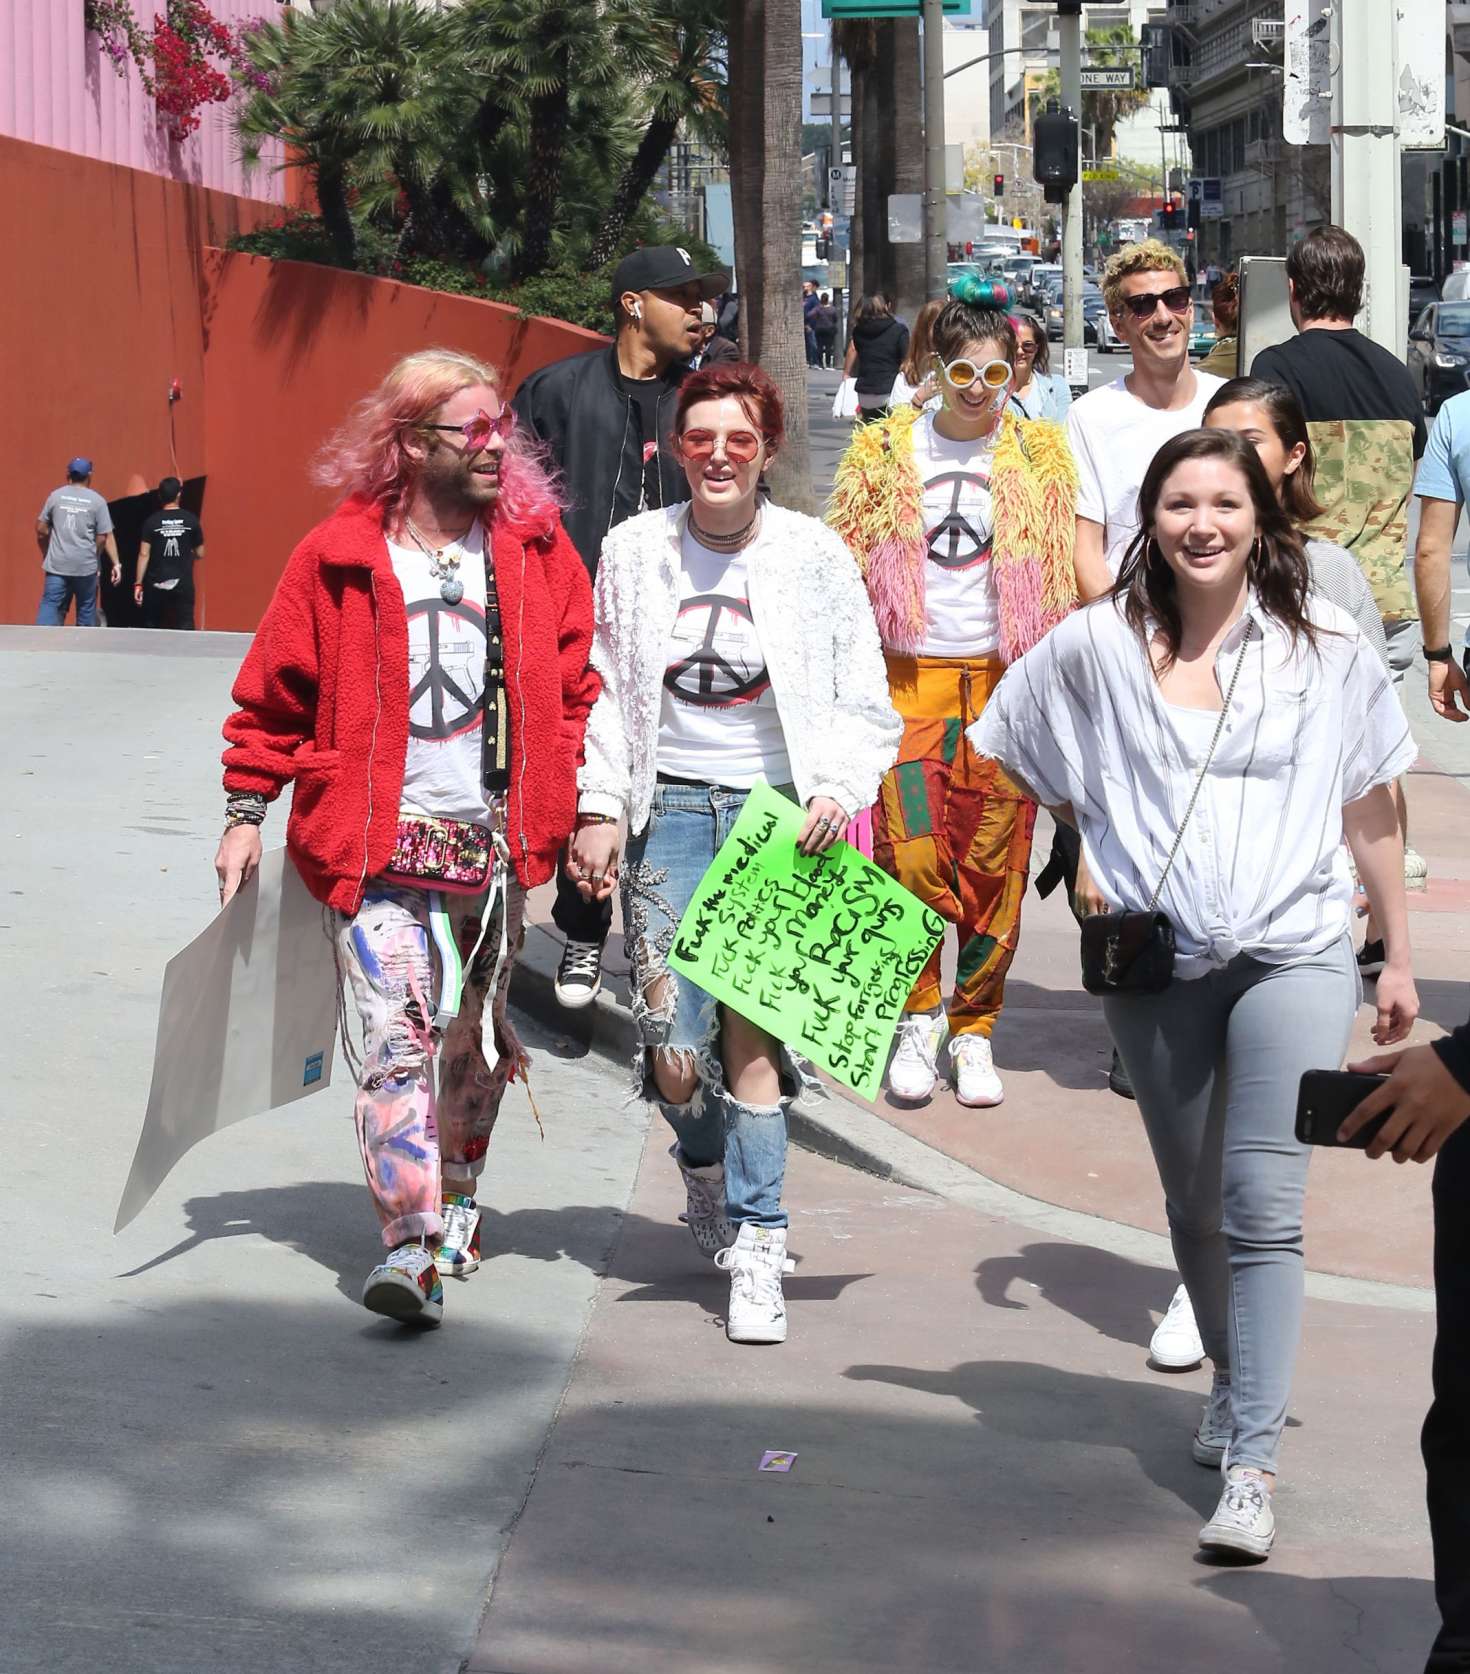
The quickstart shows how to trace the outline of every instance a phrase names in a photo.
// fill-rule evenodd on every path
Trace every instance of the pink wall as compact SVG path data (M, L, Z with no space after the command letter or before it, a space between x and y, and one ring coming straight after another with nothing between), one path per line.
M234 102L208 106L201 112L201 127L180 144L172 142L155 121L154 107L131 65L122 77L83 26L83 0L0 0L0 134L261 201L283 203L288 196L288 181L274 166L282 156L279 146L268 147L259 166L247 172L240 162L232 115ZM209 0L211 11L223 22L234 26L254 17L280 15L276 0ZM151 30L154 0L134 0L134 14Z

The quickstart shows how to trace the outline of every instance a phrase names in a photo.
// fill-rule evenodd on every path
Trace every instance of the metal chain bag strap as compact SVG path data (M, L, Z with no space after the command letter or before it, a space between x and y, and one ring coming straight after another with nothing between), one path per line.
M1117 993L1155 993L1167 988L1174 978L1175 930L1168 916L1156 909L1223 732L1250 638L1247 626L1215 732L1157 885L1145 910L1089 915L1081 923L1081 962L1083 987L1095 996Z

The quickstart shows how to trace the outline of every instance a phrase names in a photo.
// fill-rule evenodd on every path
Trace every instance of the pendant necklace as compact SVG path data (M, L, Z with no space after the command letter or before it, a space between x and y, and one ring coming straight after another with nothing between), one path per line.
M440 584L440 595L444 602L452 606L459 603L464 595L464 584L456 572L464 555L462 544L474 527L473 521L462 535L438 548L433 548L405 514L403 521L404 527L429 560L431 571ZM447 554L450 547L454 548L452 555Z

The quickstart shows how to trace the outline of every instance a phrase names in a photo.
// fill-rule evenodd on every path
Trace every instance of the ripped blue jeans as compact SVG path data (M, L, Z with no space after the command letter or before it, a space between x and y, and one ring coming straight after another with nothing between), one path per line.
M788 1218L781 1204L787 1149L786 1108L800 1086L811 1079L785 1048L781 1049L781 1101L769 1107L742 1103L728 1091L720 1055L720 1006L715 998L666 963L677 925L695 890L738 817L748 794L743 790L661 781L656 787L647 827L629 840L620 871L625 943L630 960L633 1010L640 1037L638 1071L641 1094L659 1107L676 1134L683 1162L691 1168L724 1162L727 1215L731 1222L784 1228ZM689 1102L675 1105L663 1099L652 1076L651 1060L654 1049L688 1057L699 1081ZM665 978L660 1003L651 1005L646 995Z

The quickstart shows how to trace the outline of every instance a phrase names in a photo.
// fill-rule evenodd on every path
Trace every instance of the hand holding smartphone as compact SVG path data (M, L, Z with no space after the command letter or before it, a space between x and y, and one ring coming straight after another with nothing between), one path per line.
M1344 1071L1318 1071L1306 1071L1301 1078L1294 1133L1300 1143L1338 1147L1338 1130L1351 1111L1387 1080L1388 1076ZM1348 1143L1349 1148L1366 1149L1394 1111L1391 1106L1360 1127Z

